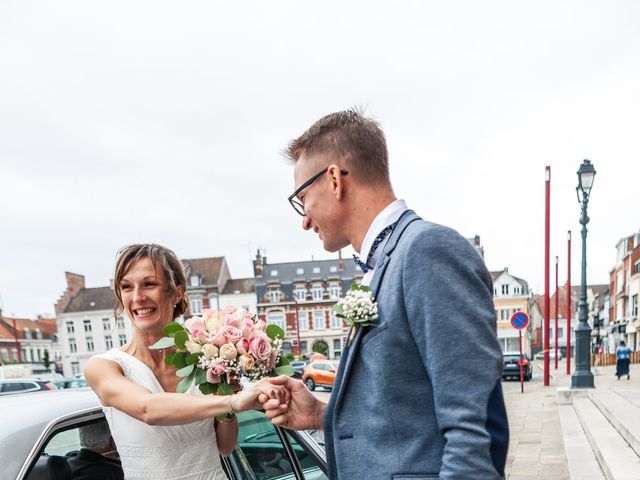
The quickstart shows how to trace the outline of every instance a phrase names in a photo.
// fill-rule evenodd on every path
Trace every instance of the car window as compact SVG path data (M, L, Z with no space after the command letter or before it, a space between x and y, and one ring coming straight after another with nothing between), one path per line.
M50 471L52 462L57 464L56 470L60 471L60 464L66 463L72 472L81 468L83 472L94 472L96 476L102 475L109 478L120 478L122 474L122 468L119 461L119 456L109 430L107 421L103 418L97 421L84 422L63 430L54 432L46 442L37 460L29 473L27 480L33 480L43 478L50 478ZM81 453L89 450L93 451L91 455Z
M32 382L9 382L11 383L6 383L2 385L2 392L17 392L27 390L31 390L39 388Z
M239 424L238 445L228 460L231 469L236 479L243 480L269 480L273 479L284 480L295 479L294 463L298 463L302 469L306 478L313 480L323 480L327 478L324 474L319 462L290 436L279 433L262 412L252 411L238 413ZM289 454L288 447L295 452L296 459L292 459Z
M328 480L328 478L316 461L312 455L310 455L287 431L287 437L293 449L304 474L304 478L310 480Z

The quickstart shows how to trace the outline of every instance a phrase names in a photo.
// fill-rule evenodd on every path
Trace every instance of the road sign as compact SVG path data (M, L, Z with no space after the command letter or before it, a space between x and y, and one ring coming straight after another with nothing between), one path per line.
M517 312L512 315L510 320L511 324L515 329L520 330L526 328L529 323L529 319L528 315L524 312Z

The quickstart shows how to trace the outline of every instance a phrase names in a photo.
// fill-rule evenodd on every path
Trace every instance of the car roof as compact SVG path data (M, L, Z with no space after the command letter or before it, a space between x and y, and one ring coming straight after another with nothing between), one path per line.
M19 393L0 397L0 424L2 428L0 432L0 461L4 474L8 474L12 478L16 477L21 467L42 433L51 422L57 419L80 411L99 408L100 404L98 398L90 388L71 389L35 392L31 393Z

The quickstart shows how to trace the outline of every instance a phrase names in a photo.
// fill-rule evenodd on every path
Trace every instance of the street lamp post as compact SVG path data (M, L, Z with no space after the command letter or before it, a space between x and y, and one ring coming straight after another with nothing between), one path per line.
M594 388L594 380L590 365L590 357L591 329L588 323L587 301L586 258L586 244L588 216L587 209L590 193L596 172L593 166L589 160L584 160L577 173L579 181L576 188L578 200L581 205L581 215L580 219L582 239L581 287L578 306L579 310L579 322L575 330L576 363L576 367L572 377L572 388Z

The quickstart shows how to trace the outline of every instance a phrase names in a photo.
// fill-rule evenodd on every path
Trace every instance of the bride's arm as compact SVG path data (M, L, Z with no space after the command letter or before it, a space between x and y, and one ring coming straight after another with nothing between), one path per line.
M277 398L284 404L288 399L288 393L285 389L277 390L267 382L259 382L253 388L249 388L231 396L206 395L200 396L175 393L154 393L126 378L118 365L111 361L99 358L91 358L84 367L85 377L103 405L113 407L139 420L151 425L181 425L229 413L229 404L231 400L234 411L239 411L262 408L257 398L260 393L266 393L272 398Z

